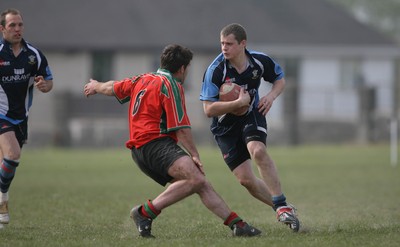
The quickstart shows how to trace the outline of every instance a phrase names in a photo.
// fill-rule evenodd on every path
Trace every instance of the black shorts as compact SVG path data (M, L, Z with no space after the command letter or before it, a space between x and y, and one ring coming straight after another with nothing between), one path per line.
M247 148L247 143L251 141L259 141L266 144L267 134L267 125L265 117L261 114L254 111L247 115L243 122L239 123L236 123L234 128L222 135L215 135L214 137L222 153L225 162L232 171L242 163L247 160L251 158Z
M26 119L22 122L16 125L4 119L0 119L0 135L7 132L12 131L14 131L15 134L20 147L22 148L23 144L25 144L27 140L28 136L28 131L27 122L28 120Z
M133 147L131 150L132 157L135 162L142 171L148 176L154 180L161 185L164 186L174 178L168 174L168 170L173 163L178 159L183 156L187 156L188 155L172 138L168 137L162 137L154 140L148 143L137 149Z

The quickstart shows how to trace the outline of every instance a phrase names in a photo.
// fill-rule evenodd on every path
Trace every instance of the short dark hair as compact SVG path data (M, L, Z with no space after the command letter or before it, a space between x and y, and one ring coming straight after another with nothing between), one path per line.
M189 64L191 61L193 57L193 55L192 51L185 47L175 44L170 44L172 45L167 45L164 49L161 55L161 65L160 67L169 71L173 73L177 72L182 65L186 68Z
M1 24L4 28L6 24L6 15L10 14L15 15L20 15L22 17L21 13L20 11L16 9L10 8L11 9L7 9L1 13L0 18L0 26Z
M247 35L244 27L241 25L237 23L233 23L224 27L221 31L220 35L224 37L229 36L227 35L233 34L238 42L239 43L243 41L243 40L247 40Z

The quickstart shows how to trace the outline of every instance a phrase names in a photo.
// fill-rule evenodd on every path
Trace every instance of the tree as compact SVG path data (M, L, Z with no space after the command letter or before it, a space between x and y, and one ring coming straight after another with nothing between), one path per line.
M400 43L400 0L334 0L327 0L335 4L343 7L349 11L355 18L361 22L376 28L381 31L387 34L396 40Z

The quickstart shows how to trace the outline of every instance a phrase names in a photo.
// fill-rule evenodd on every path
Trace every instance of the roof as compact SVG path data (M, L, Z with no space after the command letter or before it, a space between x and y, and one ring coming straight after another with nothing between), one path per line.
M87 49L94 50L99 49L106 50L129 49L150 49L162 47L169 43L178 43L195 49L214 50L219 50L219 33L222 27L234 21L241 24L247 29L248 43L278 45L303 45L312 46L316 45L355 46L393 46L395 42L377 31L356 21L352 16L342 9L323 0L224 0L114 0L69 0L65 1L43 0L28 1L22 0L1 0L0 5L1 10L11 7L19 9L23 15L25 26L25 36L26 40L44 49L69 49L76 50Z

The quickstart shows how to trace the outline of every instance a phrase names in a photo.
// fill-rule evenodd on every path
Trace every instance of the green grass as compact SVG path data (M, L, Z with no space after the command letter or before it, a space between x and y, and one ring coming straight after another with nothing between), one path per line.
M192 246L370 246L400 246L400 166L392 167L389 161L389 149L388 145L356 146L335 146L271 147L270 152L277 164L283 189L289 201L296 205L303 227L300 233L296 234L277 222L272 210L254 199L240 186L224 164L216 148L204 148L200 149L208 178L230 207L246 220L263 231L263 236L256 238L232 238L229 229L216 217L204 208L197 195L190 197L164 210L153 224L153 232L157 239L140 239L129 217L131 207L148 199L152 199L164 189L142 174L133 162L128 149L98 150L24 149L18 171L10 191L10 205L11 223L0 231L0 246Z

